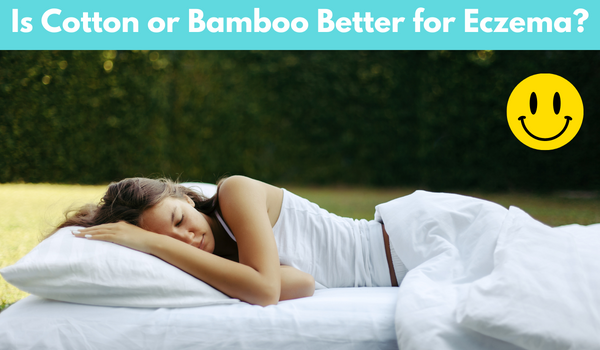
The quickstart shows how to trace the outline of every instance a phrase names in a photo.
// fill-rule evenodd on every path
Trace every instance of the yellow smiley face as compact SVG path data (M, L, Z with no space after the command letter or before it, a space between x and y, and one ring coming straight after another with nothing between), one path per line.
M557 75L551 74L536 74L525 79L516 86L510 95L507 106L507 118L511 131L522 143L531 148L539 150L552 150L562 147L574 138L582 124L584 111L582 99L574 86L567 80Z

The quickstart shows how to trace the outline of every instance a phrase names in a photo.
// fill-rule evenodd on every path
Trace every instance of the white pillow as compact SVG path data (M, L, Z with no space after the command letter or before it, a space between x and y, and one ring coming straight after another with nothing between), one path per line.
M13 265L3 268L0 272L6 281L27 292L46 298L77 303L107 306L144 307L185 307L220 304L238 303L239 300L230 298L207 284L156 257L109 242L95 241L74 237L70 231L77 227L68 227L60 230L37 246L29 253Z
M494 269L491 274L473 283L457 309L457 319L459 323L476 331L528 349L600 349L600 231L598 225L586 226L573 225L551 228L535 220L518 208L512 206L501 230L494 256Z
M191 189L197 192L202 194L207 197L211 197L215 194L216 194L217 189L217 185L208 183L188 182L187 182L179 184L181 185Z

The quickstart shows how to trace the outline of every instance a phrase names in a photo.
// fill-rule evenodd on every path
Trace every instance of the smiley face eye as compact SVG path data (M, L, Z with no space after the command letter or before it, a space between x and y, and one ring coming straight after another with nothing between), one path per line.
M553 106L555 114L559 114L561 107L561 101L560 96L558 92L557 91L554 95L553 102Z
M530 98L530 110L532 114L535 114L537 110L537 103L538 105L537 97L535 93L536 92L532 92Z

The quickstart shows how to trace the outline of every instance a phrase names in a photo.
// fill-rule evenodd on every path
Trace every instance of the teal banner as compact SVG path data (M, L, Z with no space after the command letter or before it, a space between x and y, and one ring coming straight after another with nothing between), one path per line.
M273 1L266 0L206 1L190 0L163 2L103 0L94 2L66 0L37 0L21 1L11 0L0 3L0 49L16 50L79 49L235 50L241 49L282 50L428 50L432 49L465 50L595 50L600 49L600 30L598 17L600 2L596 0L581 0L556 2L511 0L499 1L313 1Z

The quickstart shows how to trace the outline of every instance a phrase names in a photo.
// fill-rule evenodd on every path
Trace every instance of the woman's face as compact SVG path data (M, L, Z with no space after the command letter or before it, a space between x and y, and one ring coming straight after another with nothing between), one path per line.
M209 217L197 211L194 207L194 203L187 195L184 199L180 199L171 197L167 197L154 206L144 212L141 217L141 227L146 230L160 234L166 235L210 253L214 251L215 244L213 234L208 221Z

